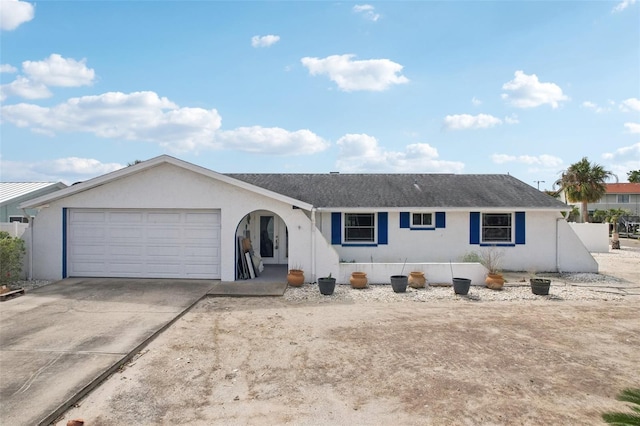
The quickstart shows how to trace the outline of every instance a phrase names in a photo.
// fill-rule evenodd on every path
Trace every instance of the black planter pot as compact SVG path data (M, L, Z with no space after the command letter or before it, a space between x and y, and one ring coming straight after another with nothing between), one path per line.
M402 275L394 275L390 277L392 288L395 293L402 293L406 292L406 290L408 283L408 276Z
M550 287L551 281L550 279L536 278L531 278L530 281L532 293L536 295L548 295Z
M331 295L333 294L335 289L336 279L334 278L319 278L318 281L319 289L321 294L326 295Z
M453 283L453 287L455 294L463 295L467 295L469 291L470 287L471 281L470 279L462 278L454 278L452 279Z

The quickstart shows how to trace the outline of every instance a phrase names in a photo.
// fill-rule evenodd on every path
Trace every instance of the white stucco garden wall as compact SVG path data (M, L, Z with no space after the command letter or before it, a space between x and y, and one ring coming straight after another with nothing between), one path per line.
M609 252L609 223L569 223L569 225L590 253L605 253Z

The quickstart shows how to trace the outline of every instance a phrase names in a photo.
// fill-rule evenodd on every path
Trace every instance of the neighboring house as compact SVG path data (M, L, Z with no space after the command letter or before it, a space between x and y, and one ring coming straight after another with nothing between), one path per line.
M37 213L35 209L28 209L26 212L19 208L20 204L27 201L59 190L67 187L64 183L60 182L0 182L0 223L2 223L2 230L13 230L13 226L8 226L7 223L20 223L24 224L29 223L31 217L34 217Z
M613 184L606 184L606 194L596 203L590 203L586 206L591 216L597 210L620 209L628 210L631 216L640 216L640 183L617 183Z
M235 280L239 258L238 239L248 239L265 264L283 264L304 269L307 282L330 273L341 282L347 282L344 265L366 263L372 268L393 263L399 272L404 262L449 264L458 261L466 253L494 245L504 250L504 270L597 272L597 263L560 215L568 206L508 175L402 174L222 174L164 155L87 181L25 203L20 207L41 209L32 234L32 270L34 278L57 279L65 277L163 277Z

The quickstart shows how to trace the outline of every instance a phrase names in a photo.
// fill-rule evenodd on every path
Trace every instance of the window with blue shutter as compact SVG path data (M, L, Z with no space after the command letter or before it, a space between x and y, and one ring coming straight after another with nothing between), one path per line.
M446 228L446 212L435 212L435 214L431 212L400 212L400 229L421 230L434 230L438 228Z

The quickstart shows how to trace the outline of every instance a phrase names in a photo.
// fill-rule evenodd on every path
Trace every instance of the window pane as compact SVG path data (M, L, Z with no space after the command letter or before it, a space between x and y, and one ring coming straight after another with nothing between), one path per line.
M423 215L422 225L428 225L426 226L432 225L432 215L429 213Z
M413 216L413 225L419 226L422 225L422 215L420 214L415 213L411 216Z
M345 215L345 221L344 238L345 242L375 242L375 217L373 213L349 213Z
M482 242L512 242L512 237L511 214L507 213L489 213L487 214L483 214L482 223Z

